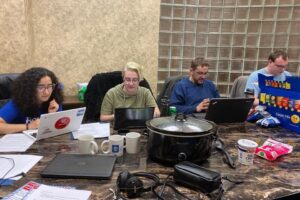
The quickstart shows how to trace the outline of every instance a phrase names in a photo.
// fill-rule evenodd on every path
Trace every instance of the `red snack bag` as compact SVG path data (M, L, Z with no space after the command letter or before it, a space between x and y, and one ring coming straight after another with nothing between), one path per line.
M293 148L291 145L285 144L274 140L269 138L269 139L265 141L263 145L257 148L256 149L255 154L268 160L273 161L277 159L277 157L287 154L292 152Z

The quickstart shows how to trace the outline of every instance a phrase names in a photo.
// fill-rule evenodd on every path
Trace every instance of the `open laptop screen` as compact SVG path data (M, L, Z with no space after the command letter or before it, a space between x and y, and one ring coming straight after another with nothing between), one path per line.
M133 129L137 129L146 128L146 121L152 119L153 117L154 111L154 107L148 107L144 108L116 108L114 114L114 130Z
M208 109L205 116L205 119L208 120L212 121L216 123L238 123L243 122L245 121L250 110L253 104L254 98L214 98L209 101L211 102L210 103Z
M36 140L38 140L56 136L59 135L74 131L79 129L82 122L86 107L81 107L83 108L77 108L58 112L43 114L41 115L40 119L40 123L37 132L36 136Z

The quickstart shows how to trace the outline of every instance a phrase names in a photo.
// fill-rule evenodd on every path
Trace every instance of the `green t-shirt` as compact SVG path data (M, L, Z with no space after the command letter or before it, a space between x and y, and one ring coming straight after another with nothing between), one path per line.
M138 89L137 94L135 95L130 96L124 93L123 88L123 84L120 84L110 89L106 94L103 100L100 113L106 115L113 114L115 108L134 108L153 107L157 107L156 101L155 100L149 89L142 87L139 86Z

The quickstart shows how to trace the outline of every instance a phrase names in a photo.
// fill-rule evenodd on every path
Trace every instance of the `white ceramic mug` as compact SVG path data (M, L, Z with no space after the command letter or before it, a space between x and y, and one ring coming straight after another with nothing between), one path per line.
M141 134L136 132L130 132L126 134L126 152L129 154L135 154L139 152L140 147L139 142L140 144L140 138Z
M96 142L94 141L94 137L95 136L86 134L87 135L81 135L78 137L79 147L79 153L84 154L96 154L98 151L98 146Z
M125 136L117 135L113 135L109 136L108 140L104 140L101 144L101 148L102 152L106 154L110 153L118 156L119 157L123 155L124 144L124 140Z

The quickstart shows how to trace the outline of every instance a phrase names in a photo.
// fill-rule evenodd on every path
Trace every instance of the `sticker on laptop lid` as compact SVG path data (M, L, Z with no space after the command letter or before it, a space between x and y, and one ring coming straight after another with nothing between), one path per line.
M78 111L76 115L78 116L80 116L84 115L85 111L85 109L81 109L79 110Z
M68 126L71 120L70 117L63 117L59 119L58 119L55 124L55 128L58 129L62 129Z

